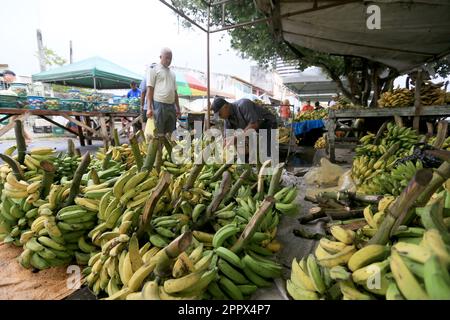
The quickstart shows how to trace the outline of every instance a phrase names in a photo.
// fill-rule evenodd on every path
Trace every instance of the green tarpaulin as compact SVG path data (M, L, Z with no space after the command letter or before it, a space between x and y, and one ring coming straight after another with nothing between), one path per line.
M106 89L125 89L130 88L130 82L134 80L139 84L143 77L109 61L99 57L94 57L88 59L36 74L32 76L32 80L69 86L88 88L95 88L99 90Z

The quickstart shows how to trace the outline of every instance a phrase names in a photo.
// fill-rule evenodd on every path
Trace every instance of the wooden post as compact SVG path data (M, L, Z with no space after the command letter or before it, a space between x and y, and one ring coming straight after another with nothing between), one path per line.
M77 124L79 136L80 144L80 146L85 146L85 141L82 127L81 126ZM75 116L75 119L79 122L81 122L81 120L80 116Z
M106 152L108 150L110 141L109 142L108 131L106 125L105 117L104 116L100 116L99 119L101 129L101 133L104 143L104 147Z
M114 143L113 137L113 133L115 128L114 117L111 113L110 115L110 123L109 121L110 125L110 134L109 138L112 144L113 143Z
M92 139L91 139L93 135L93 133L92 132L88 130L87 133L87 143L88 145L92 145ZM85 122L88 127L92 128L92 124L91 120L89 116L85 116L87 117L83 117L85 118Z
M413 129L415 129L419 133L420 116L422 109L420 93L422 84L423 76L422 71L420 68L417 72L417 76L415 82L415 94L414 96L415 100L414 104L415 108L415 116L413 122Z
M334 117L333 119L329 118L326 128L327 128L328 144L328 151L330 160L333 164L336 160L335 151L335 141L336 137L335 132L337 126L336 124L336 120Z

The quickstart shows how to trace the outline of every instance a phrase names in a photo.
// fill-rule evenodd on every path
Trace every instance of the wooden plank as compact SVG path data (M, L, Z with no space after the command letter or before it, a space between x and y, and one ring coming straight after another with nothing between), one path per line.
M94 128L92 128L91 120L89 116L85 116L87 117L84 117L86 125L90 128L94 129L95 134L96 132ZM87 141L88 145L92 145L92 139L91 139L93 135L94 134L90 131L88 131L87 134Z
M106 116L121 117L123 116L128 117L132 117L134 118L139 116L139 113L135 112L108 112L90 111L88 112L84 111L80 112L76 111L54 110L36 109L27 109L5 108L0 108L0 114L9 114L18 115L23 114L28 112L32 115L60 116L64 115L73 116Z
M139 121L142 117L143 116L138 116L138 117L134 119L134 120L130 122L129 121L127 125L126 125L118 132L119 134L120 135L133 125Z
M420 68L417 72L417 76L415 82L415 86L414 105L415 109L414 112L413 129L419 131L420 117L422 111L421 98L420 93L422 85L423 75L422 71Z
M0 117L0 122L2 122L6 120L12 116L11 114L7 115L5 117L1 118Z
M88 126L81 121L80 116L75 116L75 119L74 119L67 115L63 115L63 117L69 121L73 122L79 126L80 127L84 128L94 134L96 134L96 131L92 128Z
M78 134L72 131L66 127L49 118L45 117L47 116L41 115L39 117L45 120L54 125L59 127L72 134L78 135Z
M0 136L4 135L7 132L12 129L15 125L15 120L20 120L24 121L31 115L28 113L24 113L24 114L17 116L13 116L8 124L6 125L0 129Z
M110 137L109 139L108 134L108 133L106 125L105 117L100 117L99 120L100 125L101 133L104 143L105 150L108 150L109 144Z
M80 142L80 146L85 146L85 141L82 129L82 126L78 125L79 138ZM76 119L78 123L82 124L81 121L80 116L76 116Z
M115 125L114 121L114 117L113 114L110 114L109 117L110 121L109 132L109 138L111 142L112 144L113 142L113 136Z
M415 107L406 107L404 108L389 108L367 109L357 109L335 110L330 110L329 115L329 119L336 118L346 118L350 119L355 118L385 117L402 116L415 116ZM442 105L440 106L426 106L422 109L421 116L450 116L450 107L447 105Z

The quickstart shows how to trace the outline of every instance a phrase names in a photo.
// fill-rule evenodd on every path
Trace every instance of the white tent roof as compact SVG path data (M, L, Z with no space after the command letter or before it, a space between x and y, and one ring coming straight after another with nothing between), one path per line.
M272 17L272 23L276 32L289 42L299 46L333 54L359 56L383 63L396 69L401 72L410 70L424 63L446 55L450 52L450 0L377 0L303 1L282 0L278 1L264 0L257 0L259 8ZM366 12L368 6L374 4L380 7L381 29L369 30L365 21L371 15Z

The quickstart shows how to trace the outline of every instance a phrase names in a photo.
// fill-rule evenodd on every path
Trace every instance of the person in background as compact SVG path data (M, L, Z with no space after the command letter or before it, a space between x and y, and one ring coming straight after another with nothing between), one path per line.
M128 99L133 98L140 98L141 96L141 91L138 87L137 89L137 83L134 81L132 81L130 85L131 89L127 94L127 97Z
M176 121L180 114L180 106L177 92L176 77L174 72L169 67L172 61L172 51L168 48L162 48L160 56L160 63L149 69L146 80L147 84L147 101L148 105L147 116L149 118L154 117L155 126L157 134L171 134L176 128Z
M333 106L337 103L338 97L336 94L332 96L332 101L331 99L328 103L328 106L331 107Z
M280 116L283 122L284 120L285 124L289 119L291 116L290 103L291 102L287 99L286 98L280 106Z
M139 88L141 92L141 98L140 96L141 105L141 109L142 119L145 129L145 125L147 121L147 97L146 99L147 93L147 76L145 75L140 84ZM146 73L148 72L148 69L153 69L156 65L156 63L153 63L147 68Z
M320 104L320 102L318 101L315 102L314 110L319 110L324 109Z
M0 73L0 90L6 90L10 88L11 83L15 82L16 78L16 74L13 71L9 70L4 70L4 71Z
M301 112L312 111L314 110L314 108L311 104L311 102L308 98L308 100L306 100L306 104L304 105L303 106L301 110Z

